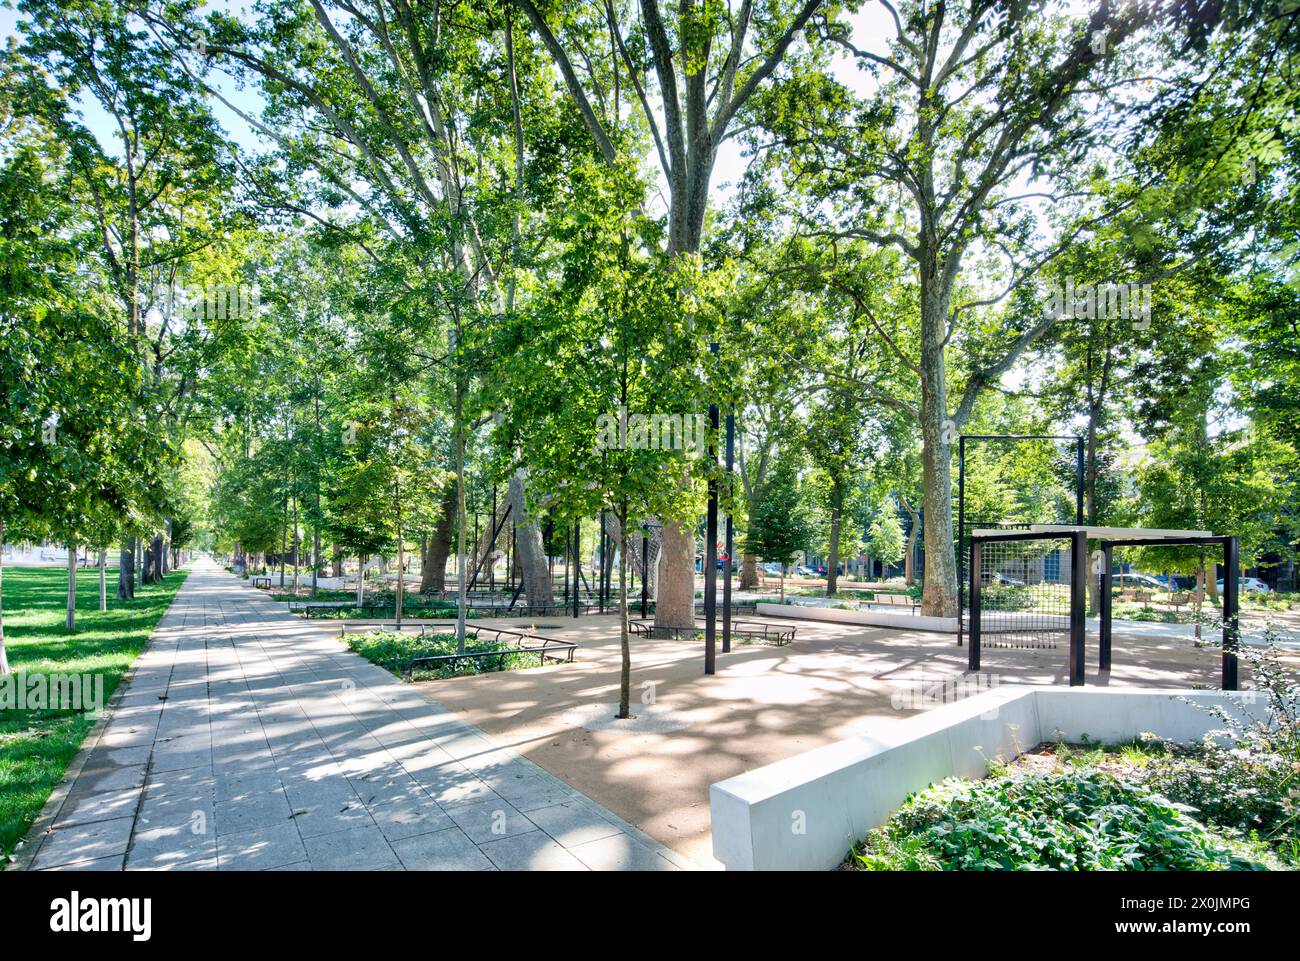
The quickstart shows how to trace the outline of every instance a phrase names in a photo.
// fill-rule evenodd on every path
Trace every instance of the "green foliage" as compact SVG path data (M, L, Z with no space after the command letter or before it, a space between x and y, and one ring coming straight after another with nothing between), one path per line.
M479 640L472 632L467 634L465 651L458 651L455 635L451 633L420 636L389 631L379 630L347 636L349 649L395 674L402 675L411 673L411 680L427 680L538 666L539 654L503 653L501 657L476 658L468 657L445 662L436 667L422 667L412 672L412 662L418 658L443 655L508 652L510 646L498 641Z
M1184 870L1259 869L1262 865L1193 819L1187 807L1169 801L1147 789L1095 771L1071 771L1063 774L997 776L978 781L950 779L911 796L885 827L874 833L851 856L860 867L868 869L1012 870Z
M897 564L903 557L906 549L903 529L892 500L887 502L869 529L868 540L872 556L888 564Z
M806 499L799 485L794 464L787 458L778 462L760 491L757 506L751 514L745 538L745 548L763 560L789 564L799 552L807 548L813 533Z

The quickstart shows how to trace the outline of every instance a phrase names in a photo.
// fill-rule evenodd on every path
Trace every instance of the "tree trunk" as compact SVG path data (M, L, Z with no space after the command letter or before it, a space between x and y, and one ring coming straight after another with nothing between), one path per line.
M529 605L536 606L549 606L554 603L553 592L542 531L536 521L532 519L527 510L525 491L527 475L526 469L520 468L510 477L508 493L515 525L516 558Z
M465 470L464 399L464 387L459 378L456 386L455 407L456 422L455 433L455 460L457 499L457 575L458 581L457 604L457 653L465 653L466 637L467 593L466 546L466 532L468 521L467 498Z
M311 592L314 596L318 589L318 579L321 560L321 539L319 529L313 529L313 536L312 559L311 582Z
M913 510L908 502L904 500L903 505L909 516L910 520L904 567L905 584L909 587L913 586L915 582L915 573L914 569L915 557L915 547L919 532L920 523L918 514ZM866 574L866 580L871 581L870 570Z
M780 603L784 604L785 600L785 588L784 584L787 564L782 563L780 567L779 584Z
M457 507L457 488L455 484L448 484L443 493L441 513L433 534L428 540L428 547L422 556L422 574L420 592L446 591L445 579L447 561L451 553Z
M956 617L957 612L957 575L954 552L951 485L951 444L955 427L947 422L945 368L941 346L931 345L921 353L925 377L921 411L924 509L926 520L924 536L926 562L921 611L928 616Z
M3 518L0 518L0 676L7 675L10 671L4 639L3 606L3 560L4 526Z
M364 582L366 559L364 555L358 555L358 574L356 598L356 603L359 608L364 602Z
M65 623L65 629L70 632L74 632L76 628L76 584L77 562L77 550L75 544L69 543L67 547L68 555L67 608Z
M396 629L400 633L402 624L405 577L405 556L402 527L399 519L397 526L397 557L398 561L396 594L395 601L395 619Z
M100 549L98 559L99 587L99 609L102 613L107 610L106 597L106 575L107 549Z
M752 590L758 587L759 581L756 555L745 550L742 554L742 563L738 590Z
M156 535L153 541L153 560L152 583L162 583L164 578L164 565L165 549L164 540L161 535Z
M692 628L694 624L694 561L695 543L692 531L677 521L666 521L662 529L662 545L658 571L658 591L655 612L654 628Z
M341 547L334 544L332 559L332 576L341 579L344 575L343 567L344 555Z

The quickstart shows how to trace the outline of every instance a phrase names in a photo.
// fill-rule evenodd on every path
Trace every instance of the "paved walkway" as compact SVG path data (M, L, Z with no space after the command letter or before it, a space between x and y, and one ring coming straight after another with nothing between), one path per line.
M332 632L288 614L209 561L200 560L153 636L81 769L76 772L41 835L28 844L24 859L35 869L186 869L381 870L574 869L670 870L690 864L531 762L506 749L414 688L344 649Z

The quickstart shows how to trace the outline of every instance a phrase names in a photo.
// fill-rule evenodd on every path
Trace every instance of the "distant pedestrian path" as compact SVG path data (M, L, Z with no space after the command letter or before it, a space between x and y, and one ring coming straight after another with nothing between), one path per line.
M670 870L688 865L682 859L534 764L499 745L417 690L349 652L322 628L303 622L207 560L200 559L143 653L80 766L75 763L38 824L38 835L17 852L18 866L60 870L194 869L576 869Z

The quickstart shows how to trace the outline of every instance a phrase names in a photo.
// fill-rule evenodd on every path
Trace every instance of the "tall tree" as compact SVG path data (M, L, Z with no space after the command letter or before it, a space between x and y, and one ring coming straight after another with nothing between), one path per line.
M720 4L683 0L670 9L657 0L639 0L639 19L629 2L552 7L529 0L513 0L547 49L603 160L615 166L628 148L621 133L623 96L634 105L639 123L648 131L667 191L668 226L664 256L672 266L698 258L704 234L712 176L720 145L735 132L738 114L779 66L818 8L822 0L754 4L746 0L738 10ZM689 627L694 619L694 525L669 519L663 525L656 626Z

